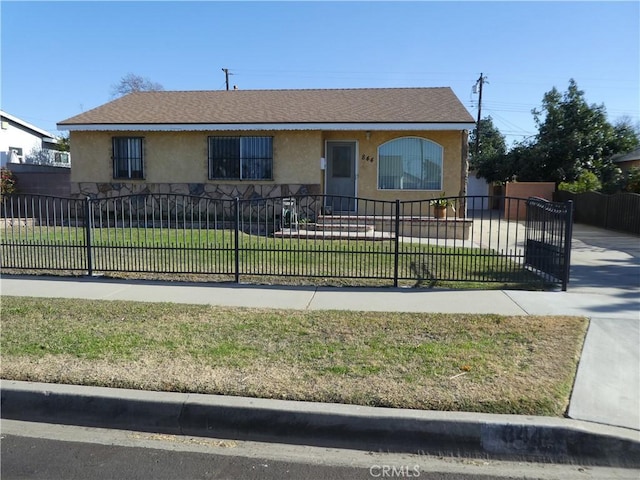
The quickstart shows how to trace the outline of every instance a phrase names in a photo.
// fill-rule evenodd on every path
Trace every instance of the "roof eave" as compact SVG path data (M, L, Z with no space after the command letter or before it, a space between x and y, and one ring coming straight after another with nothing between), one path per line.
M44 130L16 117L1 110L0 111L0 116L20 125L36 134L41 137L45 140L50 139L54 139L53 135L49 132Z
M71 124L60 123L56 127L62 131L143 131L238 131L285 131L298 130L303 131L315 130L319 131L332 130L355 131L428 131L451 130L470 130L476 127L474 122L376 122L354 123L347 122L323 123L239 123L217 124L183 124L179 123L173 124Z

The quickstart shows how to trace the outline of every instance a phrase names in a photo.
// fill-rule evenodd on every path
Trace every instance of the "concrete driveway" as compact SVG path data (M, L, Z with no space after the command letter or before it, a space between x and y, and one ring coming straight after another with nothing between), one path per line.
M621 426L640 430L640 238L633 235L576 224L573 233L570 281L566 297L580 297L583 305L589 304L592 312L590 325L583 350L568 413L571 418Z
M575 224L573 232L570 279L569 288L571 292L603 294L609 292L614 295L620 295L638 299L640 295L640 238L634 235L602 229L582 224Z

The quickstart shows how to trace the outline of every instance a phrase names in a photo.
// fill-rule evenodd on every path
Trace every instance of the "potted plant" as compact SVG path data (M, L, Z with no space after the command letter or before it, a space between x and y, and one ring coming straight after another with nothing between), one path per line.
M447 207L451 207L455 214L455 209L453 200L446 198L444 191L440 196L440 197L430 200L430 204L434 209L434 218L446 218L447 212Z

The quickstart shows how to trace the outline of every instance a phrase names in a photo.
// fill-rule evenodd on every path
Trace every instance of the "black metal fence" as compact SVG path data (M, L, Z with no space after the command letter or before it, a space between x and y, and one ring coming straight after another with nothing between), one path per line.
M143 194L104 199L74 199L27 195L3 196L0 223L2 271L57 271L93 274L155 274L186 275L190 278L254 282L287 283L294 277L301 283L366 285L463 286L473 283L494 283L508 287L545 288L561 285L566 288L567 277L559 278L563 272L541 270L542 256L565 255L567 260L569 252L527 247L528 236L527 216L505 220L500 211L481 209L487 205L486 197L448 197L445 218L437 218L436 205L429 200L403 202L317 195L290 197L223 200L194 196ZM505 198L505 206L517 206L512 211L528 211L517 207L526 203L527 199ZM340 204L347 211L336 211Z
M554 195L555 199L561 202L573 201L575 206L575 221L581 223L607 229L627 232L640 235L640 194L632 193L620 193L608 195L597 192L589 192L577 194L564 191L557 191Z

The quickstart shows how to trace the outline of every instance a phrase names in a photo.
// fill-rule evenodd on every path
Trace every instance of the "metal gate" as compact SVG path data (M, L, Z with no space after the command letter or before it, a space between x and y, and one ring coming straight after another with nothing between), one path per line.
M525 267L537 272L542 275L546 275L549 279L561 282L563 291L566 291L569 280L570 268L570 259L573 217L573 205L571 201L564 203L550 202L544 199L530 197L527 201L526 237L525 250Z

